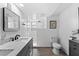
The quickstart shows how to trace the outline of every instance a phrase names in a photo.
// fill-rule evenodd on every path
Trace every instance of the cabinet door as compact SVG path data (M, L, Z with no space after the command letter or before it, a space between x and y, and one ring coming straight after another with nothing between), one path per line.
M25 56L27 52L28 48L27 49L28 45L28 44L16 55L19 56Z
M78 53L79 49L79 43L73 42L74 41L69 41L69 55L72 56L79 56L79 51Z
M33 40L31 40L28 44L27 56L30 56L31 52L33 55Z
M23 50L22 50L16 55L18 56L22 56L23 54Z
M77 48L71 48L71 55L74 56L79 56L79 49Z
M26 46L16 55L19 56L30 56L31 51L33 54L33 40L32 40L30 41L26 44Z

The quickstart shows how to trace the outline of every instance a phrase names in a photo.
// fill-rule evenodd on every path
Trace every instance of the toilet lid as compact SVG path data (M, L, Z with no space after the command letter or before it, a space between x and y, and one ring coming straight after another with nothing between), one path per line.
M57 43L53 43L53 46L56 47L61 48L61 45Z

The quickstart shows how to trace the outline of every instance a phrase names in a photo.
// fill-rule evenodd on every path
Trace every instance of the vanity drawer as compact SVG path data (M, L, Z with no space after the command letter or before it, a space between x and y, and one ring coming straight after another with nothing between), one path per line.
M71 41L69 43L70 48L71 47L79 47L79 43L78 43Z
M69 41L69 55L72 56L79 56L79 43L73 41Z
M71 56L79 56L79 48L71 48Z

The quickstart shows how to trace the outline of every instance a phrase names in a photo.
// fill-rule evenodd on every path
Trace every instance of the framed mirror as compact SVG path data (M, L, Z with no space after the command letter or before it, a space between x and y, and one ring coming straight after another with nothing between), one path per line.
M20 28L20 16L19 16L9 9L5 7L4 9L3 7L3 30L6 32L14 32L19 30Z

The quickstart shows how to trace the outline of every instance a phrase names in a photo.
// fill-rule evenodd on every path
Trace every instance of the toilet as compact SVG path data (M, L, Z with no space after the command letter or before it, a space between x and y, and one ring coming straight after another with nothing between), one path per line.
M55 37L53 37L52 40L52 45L53 49L52 50L55 55L59 55L60 50L59 52L60 48L61 50L61 46L58 42L58 39Z
M55 42L56 43L53 43L52 47L53 45L53 52L55 55L59 55L59 50L61 49L61 45L60 44Z

